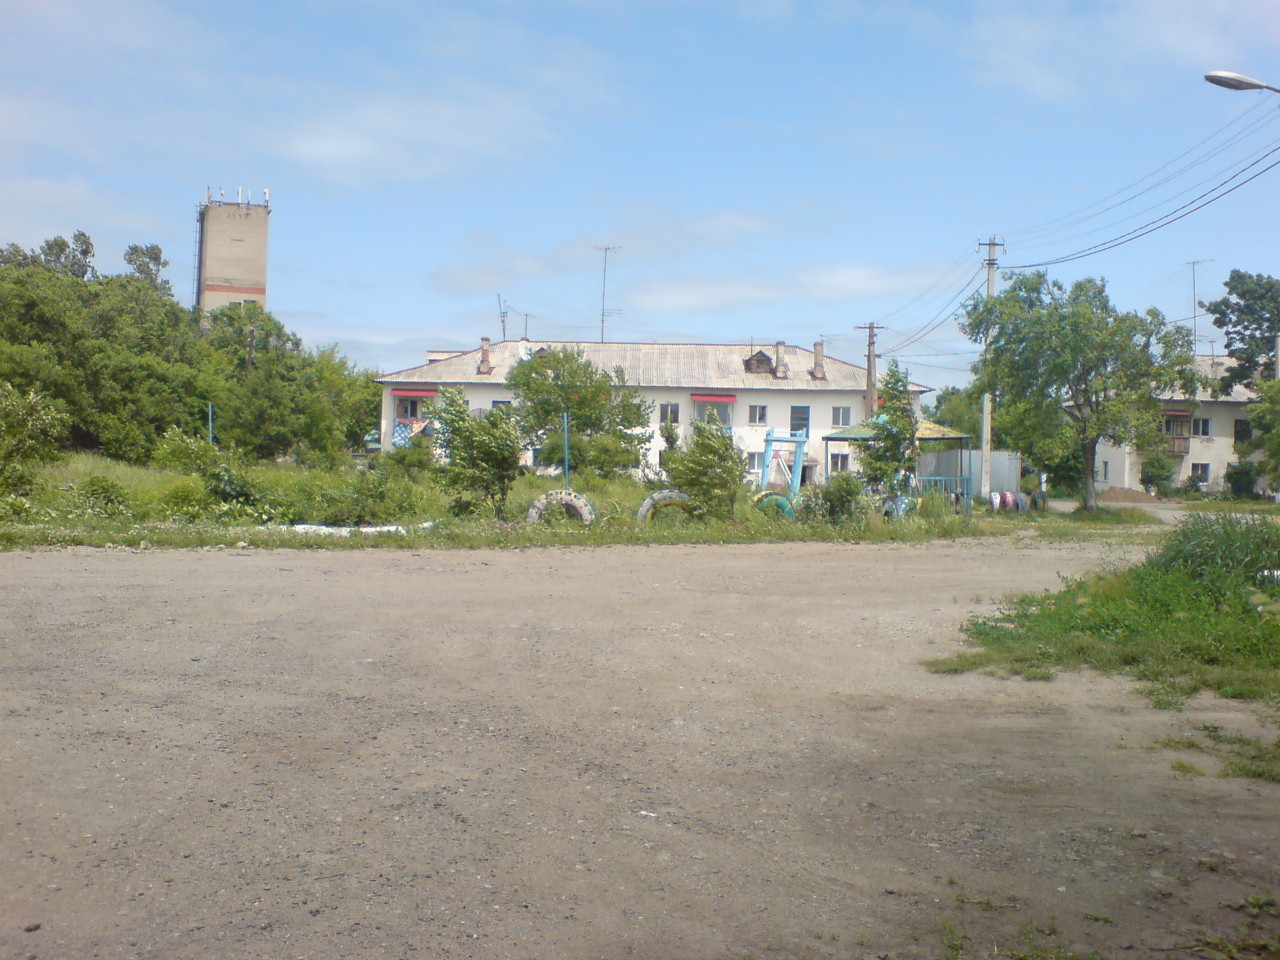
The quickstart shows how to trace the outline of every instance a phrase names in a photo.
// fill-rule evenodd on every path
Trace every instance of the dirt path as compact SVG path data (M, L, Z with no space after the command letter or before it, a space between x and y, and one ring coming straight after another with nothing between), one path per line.
M1122 681L1075 675L1050 683L927 674L918 661L958 649L958 624L1009 590L1042 588L1111 559L1104 547L1006 539L920 545L792 545L457 552L73 551L0 554L2 724L0 958L689 958L941 957L954 938L968 937L966 957L1010 952L1036 926L1065 948L1136 957L1182 957L1195 936L1233 929L1244 917L1221 904L1280 890L1279 787L1172 774L1173 753L1145 748L1204 723L1253 729L1248 709L1207 700L1180 714L1153 710Z

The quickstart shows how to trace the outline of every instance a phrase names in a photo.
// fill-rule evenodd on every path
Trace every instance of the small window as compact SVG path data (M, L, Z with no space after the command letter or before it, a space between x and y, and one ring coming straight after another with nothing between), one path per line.
M1211 420L1207 418L1193 418L1191 421L1191 435L1198 437L1207 437L1211 436Z
M749 410L748 423L752 425L763 425L767 424L767 405L749 405Z
M680 424L680 405L677 401L669 403L661 403L659 406L659 422L664 423Z
M1200 484L1206 484L1210 482L1210 463L1197 463L1193 462L1191 465L1190 475L1191 479Z
M493 400L491 404L491 409L497 409L503 407L507 407L511 406L512 402L511 400Z
M1234 424L1234 442L1238 444L1248 442L1252 439L1253 434L1250 419L1235 419Z
M1189 436L1190 423L1186 417L1166 417L1164 423L1164 432L1171 437L1184 437Z
M763 452L749 452L747 455L748 462L747 467L749 473L761 473L764 463L764 456Z
M418 399L401 399L398 404L398 409L397 416L400 418L413 419L418 417L419 403Z
M1109 460L1104 460L1102 463L1102 480L1105 482L1110 480L1110 464Z
M832 418L831 425L834 427L846 427L851 425L852 408L849 406L832 406Z
M792 406L790 409L790 430L794 433L802 431L808 432L810 425L810 406Z
M843 472L848 472L850 468L850 455L847 453L834 453L830 455L830 463L829 472L833 474Z

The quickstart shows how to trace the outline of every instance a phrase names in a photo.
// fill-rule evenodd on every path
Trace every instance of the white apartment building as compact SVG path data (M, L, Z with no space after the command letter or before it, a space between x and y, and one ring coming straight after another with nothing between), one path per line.
M1238 385L1222 396L1214 396L1213 388L1233 363L1229 358L1200 356L1196 358L1197 371L1210 382L1210 386L1201 388L1194 398L1176 394L1160 398L1164 416L1165 452L1176 464L1172 482L1177 485L1194 476L1205 492L1221 492L1225 487L1225 472L1230 465L1245 459L1235 445L1250 439L1251 432L1246 405L1256 397L1252 390ZM1096 480L1099 491L1115 487L1141 490L1140 477L1142 458L1133 446L1119 446L1103 442L1098 447Z
M802 467L804 482L823 482L829 473L850 469L857 455L848 443L823 444L822 435L857 424L866 418L866 369L826 355L821 341L812 350L786 344L685 344L504 341L493 343L482 337L479 348L464 352L430 352L426 363L380 377L383 393L380 430L385 448L402 443L430 421L432 403L441 388L462 388L473 411L513 402L504 380L514 365L541 350L571 348L598 369L609 372L622 368L627 385L654 406L649 430L654 436L645 452L644 468L656 472L662 443L658 429L663 421L676 425L683 440L690 436L693 422L708 418L712 411L731 430L737 446L747 455L753 480L759 478L768 430L784 435L805 429L808 436ZM929 388L913 384L916 405Z

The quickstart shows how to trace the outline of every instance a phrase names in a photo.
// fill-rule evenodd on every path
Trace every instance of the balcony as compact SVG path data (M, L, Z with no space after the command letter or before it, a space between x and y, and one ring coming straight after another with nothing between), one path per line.
M1166 451L1168 455L1181 457L1189 454L1190 436L1168 436Z

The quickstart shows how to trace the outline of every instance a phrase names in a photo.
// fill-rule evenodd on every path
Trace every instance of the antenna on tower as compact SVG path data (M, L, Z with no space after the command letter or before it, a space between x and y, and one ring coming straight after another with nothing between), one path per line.
M507 328L508 310L499 292L498 296L499 314L503 342L507 341Z
M1212 260L1194 260L1187 263L1191 267L1192 285L1192 316L1193 342L1193 356L1196 350L1196 344L1198 341L1198 300L1196 288L1196 269L1197 265L1202 263L1213 262Z
M606 318L610 315L616 315L617 311L607 311L606 306L607 265L609 252L622 249L618 246L604 246L595 248L603 253L601 309L601 332L600 341L605 343L605 330Z

